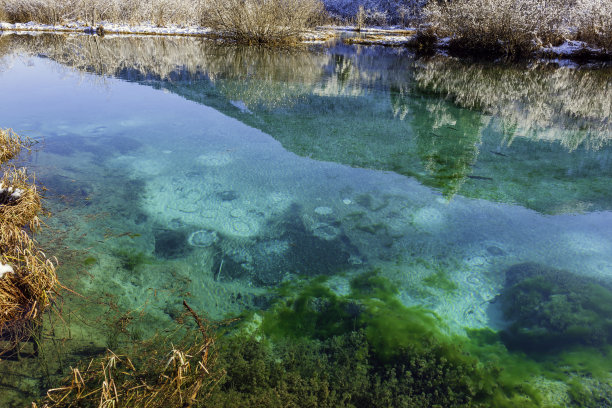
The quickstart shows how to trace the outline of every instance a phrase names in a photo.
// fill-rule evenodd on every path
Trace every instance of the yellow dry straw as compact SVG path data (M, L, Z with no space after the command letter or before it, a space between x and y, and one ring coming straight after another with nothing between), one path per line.
M0 336L14 345L24 339L30 337L33 323L41 317L41 313L51 304L53 290L57 284L57 276L55 272L55 264L36 248L36 244L23 230L18 238L19 244L0 255L0 262L3 267L3 272L0 278Z
M197 315L184 301L183 306L195 320L199 330L188 328L183 339L176 343L167 338L158 336L138 344L134 349L133 358L123 355L118 355L108 350L105 356L96 358L87 363L71 369L71 374L63 382L63 386L49 390L41 408L69 408L85 406L139 408L188 408L199 405L208 398L225 374L224 370L218 366L214 327L206 320Z
M40 225L40 220L38 216L42 209L41 198L37 191L33 178L30 178L24 168L18 169L10 166L4 173L0 182L0 248L19 244L20 231L26 226L32 232L36 232Z
M14 158L18 155L22 148L28 148L31 142L28 138L22 137L18 135L10 129L0 129L0 165Z
M15 158L23 148L27 148L30 143L28 139L19 136L10 130L0 130L0 169L3 173L0 182L0 338L10 341L9 351L21 341L30 337L44 310L51 304L52 292L58 282L54 263L38 250L35 242L29 235L37 230L40 224L38 216L42 209L41 198L37 191L33 178L28 176L26 169L6 165L6 161ZM8 350L0 350L1 355Z

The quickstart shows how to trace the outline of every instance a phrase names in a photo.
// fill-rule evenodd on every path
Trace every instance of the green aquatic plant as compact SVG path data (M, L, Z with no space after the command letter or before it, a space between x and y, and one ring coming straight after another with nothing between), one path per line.
M525 263L513 266L506 271L506 283L501 296L501 305L505 316L512 324L503 334L503 339L509 347L523 350L529 352L567 348L575 345L598 346L609 344L612 339L612 291L608 285L595 279L574 274L570 272L532 263Z
M149 264L153 262L153 257L150 256L141 251L139 251L132 249L120 249L115 252L115 256L118 258L122 268L126 270L131 272L135 271L138 267L145 264Z
M87 267L91 266L97 263L97 258L93 257L87 257L87 258L83 260L83 265Z
M525 383L528 376L511 376L504 374L502 368L493 361L481 361L469 351L472 346L471 340L449 334L442 320L432 312L418 307L406 307L397 298L398 286L384 277L377 270L355 277L351 283L351 293L347 296L338 296L327 287L322 277L306 285L286 285L283 291L284 297L269 311L265 313L260 333L274 344L292 339L317 349L315 355L325 357L323 365L337 360L327 347L333 341L342 342L358 338L358 354L361 359L352 370L364 374L358 381L360 390L348 391L326 383L329 395L351 395L340 406L404 406L411 407L440 406L538 406L539 394ZM330 366L323 371L335 379L334 369L344 372L344 368ZM317 381L325 380L317 377Z

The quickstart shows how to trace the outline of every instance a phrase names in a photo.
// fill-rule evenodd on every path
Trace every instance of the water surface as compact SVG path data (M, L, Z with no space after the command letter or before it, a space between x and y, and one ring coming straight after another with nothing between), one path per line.
M114 308L139 311L143 322L131 334L142 337L169 324L181 312L181 298L216 319L269 308L281 284L324 275L335 294L348 295L352 278L373 270L395 283L402 304L435 311L451 332L464 335L466 329L505 329L508 325L496 300L507 283L505 271L516 264L531 263L567 271L605 286L612 283L612 194L611 71L609 67L563 67L539 62L529 67L468 63L444 57L418 59L404 49L335 45L293 50L276 50L222 46L196 39L100 38L85 36L0 36L0 86L0 125L41 141L26 162L47 189L48 230L40 243L65 254L63 278L100 308L72 306L76 315L95 320ZM88 347L106 347L116 334L103 332ZM98 329L79 325L75 345Z

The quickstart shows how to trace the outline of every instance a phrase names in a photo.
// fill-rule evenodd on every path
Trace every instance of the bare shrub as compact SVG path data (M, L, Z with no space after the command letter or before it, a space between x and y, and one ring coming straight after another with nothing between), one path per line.
M224 35L245 43L289 42L298 38L304 29L312 25L323 12L322 3L318 0L213 0L207 4L203 20L205 24L217 30Z
M148 22L159 25L174 24L185 24L194 25L199 23L202 0L153 0L140 2L124 0L0 0L0 16L2 20L12 22L26 22L33 21L45 24L55 24L70 21L82 21L93 25L103 21L118 23L135 24Z
M607 51L612 51L612 2L608 0L577 0L575 5L572 9L573 11L572 16L573 24L577 29L577 39L602 48Z
M425 8L425 14L434 29L439 36L450 36L454 47L489 52L494 51L506 54L523 54L533 51L539 46L551 43L557 43L562 39L564 29L567 25L565 0L553 0L545 2L544 0L444 0L440 2L432 2Z

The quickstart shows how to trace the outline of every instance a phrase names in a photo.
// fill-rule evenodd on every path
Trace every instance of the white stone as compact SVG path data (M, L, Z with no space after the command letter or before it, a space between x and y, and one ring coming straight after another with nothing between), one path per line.
M322 206L320 207L315 208L314 212L319 215L329 215L333 213L333 211L331 208Z

